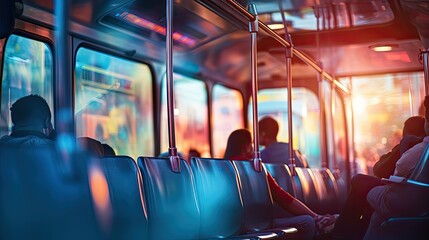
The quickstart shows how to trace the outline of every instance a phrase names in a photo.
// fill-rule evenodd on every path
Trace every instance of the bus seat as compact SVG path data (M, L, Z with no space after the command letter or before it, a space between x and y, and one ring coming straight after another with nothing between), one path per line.
M314 177L316 189L320 205L318 213L321 214L332 214L339 213L340 209L338 198L338 188L336 184L335 179L329 169L325 168L323 169L312 169Z
M233 164L228 160L216 159L191 158L191 166L195 177L197 197L200 209L201 219L200 239L222 238L235 236L240 234L244 219L244 210L240 190L239 182Z
M295 182L300 184L302 192L303 202L311 209L317 212L320 208L320 206L318 198L315 184L314 175L311 169L309 168L295 168L296 172L296 176L294 176L294 178Z
M170 162L168 158L138 157L138 165L143 178L144 194L147 206L147 211L149 226L149 239L199 239L200 216L194 189L194 181L192 172L186 160L181 159L181 173L176 173L171 170Z
M73 154L69 160L74 162L78 161L84 165L81 172L74 174L70 174L69 165L65 163L54 146L33 146L29 148L14 148L9 146L0 149L0 239L103 239L93 208L89 187L86 163L90 162L84 157Z
M271 226L273 202L267 180L265 168L261 173L254 170L253 162L249 161L233 161L233 164L237 171L239 178L241 189L241 193L245 210L244 232L257 231L267 229Z
M107 180L112 208L112 228L110 232L109 238L114 239L147 239L148 231L148 225L144 199L141 189L141 176L134 160L127 156L111 156L102 158L101 163L103 169Z
M273 202L267 178L267 172L264 166L262 172L256 172L252 161L231 161L237 171L240 183L241 191L245 213L244 226L242 232L246 233L259 232L273 233L281 238L286 238L285 233L290 228L280 229L272 229L273 211Z
M293 196L296 196L295 193L292 182L292 177L289 169L287 165L283 164L271 163L264 163L265 168L267 169L279 185L282 188ZM274 203L273 212L273 217L276 218L282 218L292 216L292 215L279 206L277 203Z

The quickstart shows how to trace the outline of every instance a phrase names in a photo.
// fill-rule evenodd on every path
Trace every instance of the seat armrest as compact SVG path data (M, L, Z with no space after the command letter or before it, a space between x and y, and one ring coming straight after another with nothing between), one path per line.
M407 179L406 178L392 175L388 178L382 178L381 180L382 182L387 184L388 183L403 183L407 182Z

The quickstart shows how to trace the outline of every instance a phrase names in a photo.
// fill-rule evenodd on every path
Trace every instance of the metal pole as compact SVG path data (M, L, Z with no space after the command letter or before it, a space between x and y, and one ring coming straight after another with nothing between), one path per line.
M425 96L429 95L429 66L428 51L429 49L428 49L423 52L423 60L424 70L425 88Z
M256 171L261 172L262 170L262 162L259 150L259 137L258 114L258 107L257 102L258 104L257 96L258 92L257 69L257 44L258 22L258 17L255 4L249 4L249 12L254 16L254 20L249 20L249 31L251 35L251 69L252 91L252 96L253 102L252 100L253 114L253 129L254 151L254 167Z
M72 91L69 89L73 89L70 65L71 67L71 59L70 55L71 43L68 37L69 27L69 0L56 0L54 9L55 17L55 32L54 34L56 46L56 60L57 64L56 81L56 91L59 97L57 97L56 108L58 114L55 115L56 119L56 129L58 132L59 140L63 139L63 137L68 138L74 138L73 109L73 102Z
M166 49L166 73L167 95L167 105L169 140L169 158L171 166L173 172L180 172L180 159L177 152L175 136L174 113L174 90L173 67L173 49L172 51L173 39L172 37L173 33L173 0L166 0Z
M288 126L289 150L289 158L288 165L292 175L296 175L295 174L296 161L294 157L293 140L293 123L292 100L292 66L293 46L292 41L287 29L287 23L284 14L284 9L282 4L282 0L279 0L279 6L281 13L282 21L284 26L285 34L285 40L291 44L285 48L286 65L287 89L287 94Z

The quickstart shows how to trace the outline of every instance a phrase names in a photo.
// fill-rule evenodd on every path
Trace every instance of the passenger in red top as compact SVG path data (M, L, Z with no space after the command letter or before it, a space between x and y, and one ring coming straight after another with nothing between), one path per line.
M315 224L316 222L317 231L322 232L326 227L335 224L335 218L328 215L324 216L317 214L310 209L303 203L281 188L269 172L267 178L270 190L274 201L285 210L295 216L280 220L275 223L277 226L288 227L294 227L298 229L299 236L296 236L296 239L312 239L315 232ZM250 131L243 129L238 129L231 133L228 139L224 157L224 159L233 160L248 160L252 158L252 152L253 150Z

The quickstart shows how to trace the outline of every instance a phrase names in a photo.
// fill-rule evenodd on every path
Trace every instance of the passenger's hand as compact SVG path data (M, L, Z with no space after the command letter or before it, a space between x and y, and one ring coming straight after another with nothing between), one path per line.
M314 217L316 224L316 234L318 235L322 234L326 234L328 233L334 228L336 220L338 216L339 215L333 215L327 214L325 215L316 215L316 217Z

